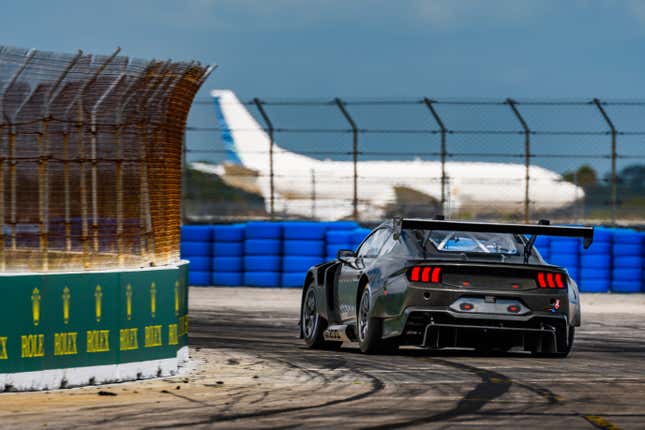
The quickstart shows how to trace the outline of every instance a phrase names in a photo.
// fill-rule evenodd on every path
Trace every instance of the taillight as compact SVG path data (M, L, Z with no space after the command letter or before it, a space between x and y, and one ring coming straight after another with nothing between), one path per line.
M547 272L537 272L537 283L540 288L548 288L555 289L553 288L564 289L566 286L566 284L561 273Z
M441 267L421 266L413 266L408 272L408 279L413 282L434 283L441 283Z

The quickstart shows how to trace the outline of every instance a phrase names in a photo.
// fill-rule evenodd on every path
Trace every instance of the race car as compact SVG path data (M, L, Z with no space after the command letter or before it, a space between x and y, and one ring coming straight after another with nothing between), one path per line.
M448 221L439 216L434 219L395 219L385 222L373 230L355 250L339 250L335 260L311 268L306 275L301 300L300 336L310 348L338 348L344 342L358 342L363 353L382 353L395 351L401 345L412 345L429 349L460 348L507 351L514 348L549 357L566 357L572 349L576 328L582 323L578 286L564 268L552 265L543 260L534 244L538 235L581 237L585 248L592 244L594 227L551 226L547 220L541 220L538 225Z

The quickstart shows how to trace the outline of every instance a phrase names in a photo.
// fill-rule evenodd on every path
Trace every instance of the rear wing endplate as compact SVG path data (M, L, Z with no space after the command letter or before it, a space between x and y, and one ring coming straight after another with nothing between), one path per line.
M453 231L478 232L503 233L530 235L539 235L569 237L582 237L585 250L589 247L593 241L594 227L588 226L579 227L524 224L494 223L435 220L407 218L394 218L394 233L399 235L402 230L430 230Z

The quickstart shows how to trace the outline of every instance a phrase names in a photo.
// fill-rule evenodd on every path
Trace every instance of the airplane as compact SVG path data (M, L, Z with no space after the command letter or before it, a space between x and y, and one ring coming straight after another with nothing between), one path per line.
M349 218L353 215L353 161L321 160L286 150L274 142L274 211L290 215L329 220ZM262 195L269 211L270 197L269 136L231 90L214 90L210 93L214 100L216 115L225 148L227 160L221 165L199 162L190 163L194 169L219 176L229 185ZM401 203L402 196L417 202L439 202L441 198L441 162L416 159L391 161L365 160L358 161L358 220L372 220L380 218L390 209ZM524 165L515 163L467 162L447 161L445 167L447 182L445 193L447 197L445 207L439 209L448 216L460 210L484 209L501 213L520 213L524 199L526 170ZM531 209L548 211L567 207L584 197L584 191L579 187L564 180L560 174L538 166L530 165L530 195Z

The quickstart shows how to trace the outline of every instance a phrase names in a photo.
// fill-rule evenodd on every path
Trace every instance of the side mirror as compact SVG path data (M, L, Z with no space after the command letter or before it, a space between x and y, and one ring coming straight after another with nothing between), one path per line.
M346 260L348 259L357 257L354 251L349 249L339 249L337 253L337 259L342 262L349 264L350 263Z

